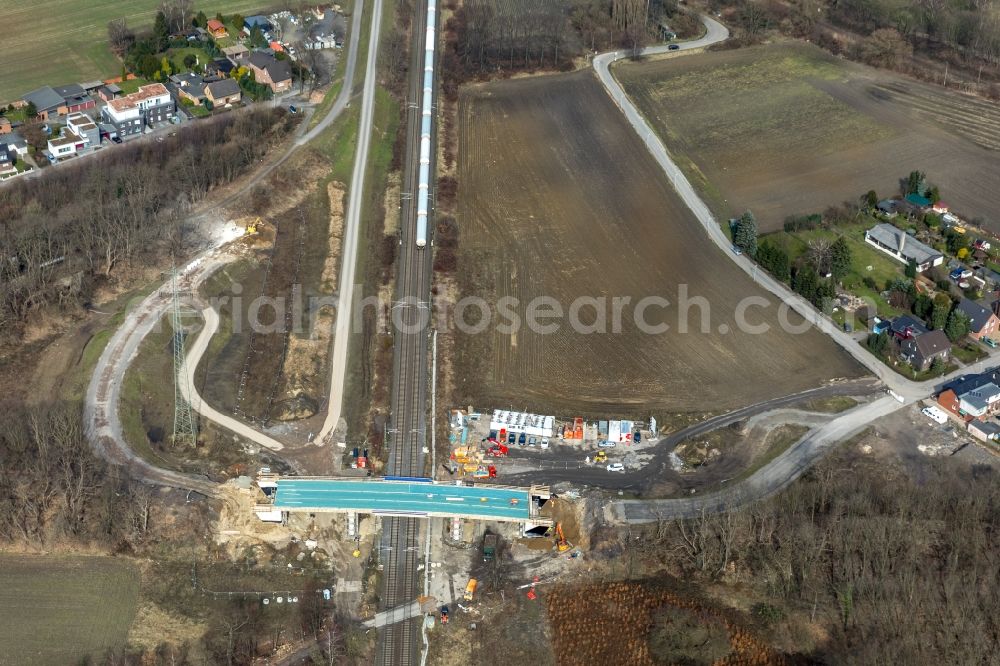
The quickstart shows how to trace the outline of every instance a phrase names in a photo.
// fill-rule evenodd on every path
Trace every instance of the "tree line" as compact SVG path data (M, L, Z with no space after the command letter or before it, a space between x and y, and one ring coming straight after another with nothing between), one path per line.
M231 182L259 161L269 149L291 131L296 121L282 109L255 108L190 125L162 142L138 141L49 171L40 179L23 179L0 190L0 330L5 331L0 343L16 343L23 326L35 312L53 306L70 310L87 302L99 284L114 280L138 263L154 261L180 250L189 228L184 225L185 213L215 187Z
M720 515L703 515L687 520L662 520L610 543L605 548L632 570L641 565L667 569L699 583L735 585L755 601L751 613L765 631L788 632L786 620L792 613L809 623L819 623L829 638L803 657L823 663L907 664L920 665L984 663L1000 646L996 623L1000 600L995 591L1000 581L1000 491L995 472L989 467L958 468L947 463L928 463L918 482L869 461L850 461L845 451L807 473L779 495Z

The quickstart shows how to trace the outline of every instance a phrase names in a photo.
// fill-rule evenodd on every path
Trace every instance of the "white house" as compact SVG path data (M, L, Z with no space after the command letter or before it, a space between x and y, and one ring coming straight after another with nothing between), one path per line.
M943 255L932 248L911 237L905 232L888 223L882 223L865 232L865 241L883 252L904 263L914 262L920 272L943 263L944 259Z

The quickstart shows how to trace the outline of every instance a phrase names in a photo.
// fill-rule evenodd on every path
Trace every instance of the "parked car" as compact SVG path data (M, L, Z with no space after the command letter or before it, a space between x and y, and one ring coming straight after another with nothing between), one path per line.
M679 50L680 46L677 44L671 44L668 46L668 50L672 51Z
M292 114L297 114L298 110L296 106L294 105L290 105L289 108L289 112Z
M111 138L111 141L117 144L121 144L123 142L121 138L117 136Z
M607 440L601 439L603 440L598 440L598 447L603 448L614 448L617 444L613 441Z
M531 446L536 446L538 442L538 438L534 436L529 437L528 445Z
M521 433L518 438L518 444L522 446L526 445L527 437L525 433Z
M1000 345L997 341L993 339L988 337L983 337L985 338L981 338L982 342L988 346L992 348L996 348Z
M607 471L612 472L623 472L625 471L623 463L611 463L607 465Z
M733 245L732 248L733 253L738 256L742 254L742 250L739 246Z
M633 440L635 444L641 443L642 439L642 436L641 431L637 430L634 434Z
M549 439L547 438L542 438L540 446L543 449L548 449L549 447Z

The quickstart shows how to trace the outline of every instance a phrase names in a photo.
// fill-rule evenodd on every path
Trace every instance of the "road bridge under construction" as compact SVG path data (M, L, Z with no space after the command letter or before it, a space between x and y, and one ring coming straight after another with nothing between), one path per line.
M428 478L405 477L366 478L306 477L284 477L265 474L258 476L257 483L268 501L261 501L254 508L260 520L282 522L290 512L318 513L323 512L368 513L387 516L459 518L524 523L527 530L552 523L539 515L539 506L552 497L548 486L515 487L486 484L472 485L436 482Z

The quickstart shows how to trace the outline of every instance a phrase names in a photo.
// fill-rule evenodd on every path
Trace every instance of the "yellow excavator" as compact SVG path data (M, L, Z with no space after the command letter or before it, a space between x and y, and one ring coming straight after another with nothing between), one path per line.
M257 233L259 225L263 224L262 223L262 219L260 217L256 217L255 219L247 223L246 228L245 235L254 235Z
M593 459L593 463L605 463L607 460L607 453L603 450L599 450L595 455Z

